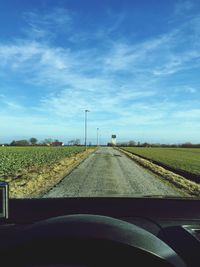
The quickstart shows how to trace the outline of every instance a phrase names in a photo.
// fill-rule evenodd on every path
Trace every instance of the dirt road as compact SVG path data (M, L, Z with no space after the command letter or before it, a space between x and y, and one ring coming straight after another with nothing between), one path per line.
M122 153L110 147L100 147L95 153L91 155L67 176L56 186L49 191L44 197L75 197L120 196L129 196L160 195L181 196L179 191L163 179L158 177L149 171L136 164L135 162Z

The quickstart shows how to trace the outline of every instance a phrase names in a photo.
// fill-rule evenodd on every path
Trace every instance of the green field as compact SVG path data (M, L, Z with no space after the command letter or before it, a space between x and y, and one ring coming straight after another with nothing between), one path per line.
M66 158L83 151L86 149L83 147L0 147L0 180L4 180L8 178L15 178L19 176L25 172L38 170L43 167L55 163L64 158Z
M171 168L175 170L183 171L183 172L191 174L200 178L200 149L198 148L155 148L147 147L149 148L143 147L130 147L126 148L122 148L128 151L154 161L156 163L160 163Z

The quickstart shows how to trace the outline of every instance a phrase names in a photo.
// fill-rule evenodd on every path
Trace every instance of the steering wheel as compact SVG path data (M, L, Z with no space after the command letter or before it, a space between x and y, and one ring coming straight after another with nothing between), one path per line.
M56 217L38 222L24 229L16 234L12 245L7 252L7 264L3 266L83 266L93 266L97 267L112 266L132 266L177 267L187 267L181 259L169 246L152 234L137 226L121 220L109 217L96 215L89 215L83 214L81 215L71 215Z

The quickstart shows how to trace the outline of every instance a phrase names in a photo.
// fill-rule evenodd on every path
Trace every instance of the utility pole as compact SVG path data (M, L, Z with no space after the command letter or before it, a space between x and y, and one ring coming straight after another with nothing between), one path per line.
M87 150L87 114L89 111L90 110L85 110L85 147Z
M99 144L99 128L97 128L97 147Z

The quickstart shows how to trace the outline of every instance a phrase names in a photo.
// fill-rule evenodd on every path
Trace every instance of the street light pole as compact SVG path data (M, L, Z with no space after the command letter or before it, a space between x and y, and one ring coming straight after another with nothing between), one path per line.
M89 110L85 110L85 147L87 150L87 112L89 112Z
M97 147L99 144L99 128L97 128Z

